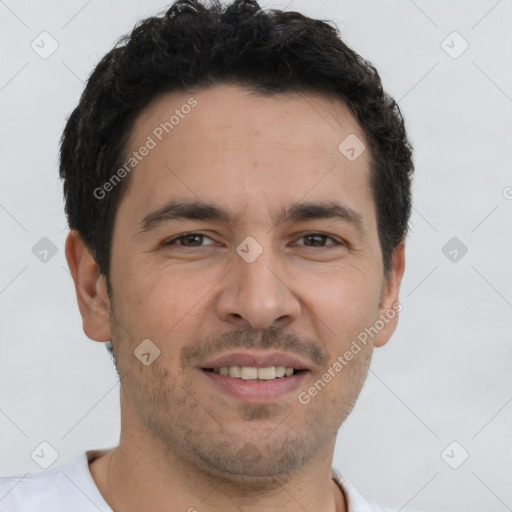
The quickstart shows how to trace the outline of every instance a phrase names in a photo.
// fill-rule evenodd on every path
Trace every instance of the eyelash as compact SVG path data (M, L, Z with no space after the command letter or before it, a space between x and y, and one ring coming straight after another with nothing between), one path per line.
M312 236L316 236L325 237L326 239L330 239L335 243L324 246L310 246L302 245L303 247L328 249L329 248L334 248L340 246L348 246L345 242L338 240L331 236L321 232L309 232L300 236L299 239L300 239ZM189 236L198 236L211 239L208 235L198 232L190 232L184 233L174 237L163 244L165 246L172 246L178 240L183 239ZM177 246L188 248L205 247L203 246L197 246L189 247L182 245Z

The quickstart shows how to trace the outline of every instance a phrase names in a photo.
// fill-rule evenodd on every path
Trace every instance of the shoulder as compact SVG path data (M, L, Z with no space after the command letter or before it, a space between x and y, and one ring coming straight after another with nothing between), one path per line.
M97 489L91 485L92 479L88 470L87 453L83 453L72 461L59 467L34 473L28 473L12 476L0 477L0 512L67 512L71 510L75 512L103 511L107 510L101 502Z
M346 479L337 471L333 468L332 472L333 478L342 489L347 499L348 505L348 512L415 512L398 507L395 508L381 505L373 501L365 499L359 492L352 483Z
M62 500L58 490L62 476L59 467L58 469L48 470L35 473L29 473L14 476L0 477L0 510L8 512L30 512L40 510L45 510L45 512L55 512L64 510Z

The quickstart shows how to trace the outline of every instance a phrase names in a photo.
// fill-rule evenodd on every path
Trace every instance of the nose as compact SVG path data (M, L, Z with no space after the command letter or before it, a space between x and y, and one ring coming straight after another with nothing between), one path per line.
M269 250L265 250L255 261L248 263L236 255L235 266L222 282L222 287L217 297L216 309L218 317L223 321L235 324L238 328L245 327L249 324L253 329L267 329L271 327L284 327L297 319L300 313L300 303L292 289L293 284L289 282L284 266L279 264L278 259L271 254Z

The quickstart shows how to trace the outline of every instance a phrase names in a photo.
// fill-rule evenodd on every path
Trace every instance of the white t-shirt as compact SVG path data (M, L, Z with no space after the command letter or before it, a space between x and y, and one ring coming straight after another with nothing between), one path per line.
M101 495L91 475L88 463L110 450L88 450L69 463L60 467L39 472L9 477L0 477L0 512L113 512ZM348 512L397 512L393 509L370 503L361 496L353 486L333 469L333 477L343 489L348 501Z

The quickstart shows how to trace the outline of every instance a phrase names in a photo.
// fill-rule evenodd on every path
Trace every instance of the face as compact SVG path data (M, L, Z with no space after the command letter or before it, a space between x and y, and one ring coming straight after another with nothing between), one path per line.
M366 145L364 133L342 102L317 95L286 94L262 97L228 84L212 88L160 96L141 114L134 125L127 154L137 151L141 158L131 172L131 182L117 210L112 243L111 280L113 295L110 324L105 318L121 378L122 419L140 438L156 438L171 452L202 471L231 478L235 474L266 479L284 475L317 459L328 448L332 451L337 431L351 410L365 380L373 348L385 343L396 326L398 290L403 269L403 246L396 249L391 274L385 280L377 232L376 213L369 184L370 154L366 149L354 161L353 152L338 148L349 134ZM272 378L283 366L296 369L291 376Z

